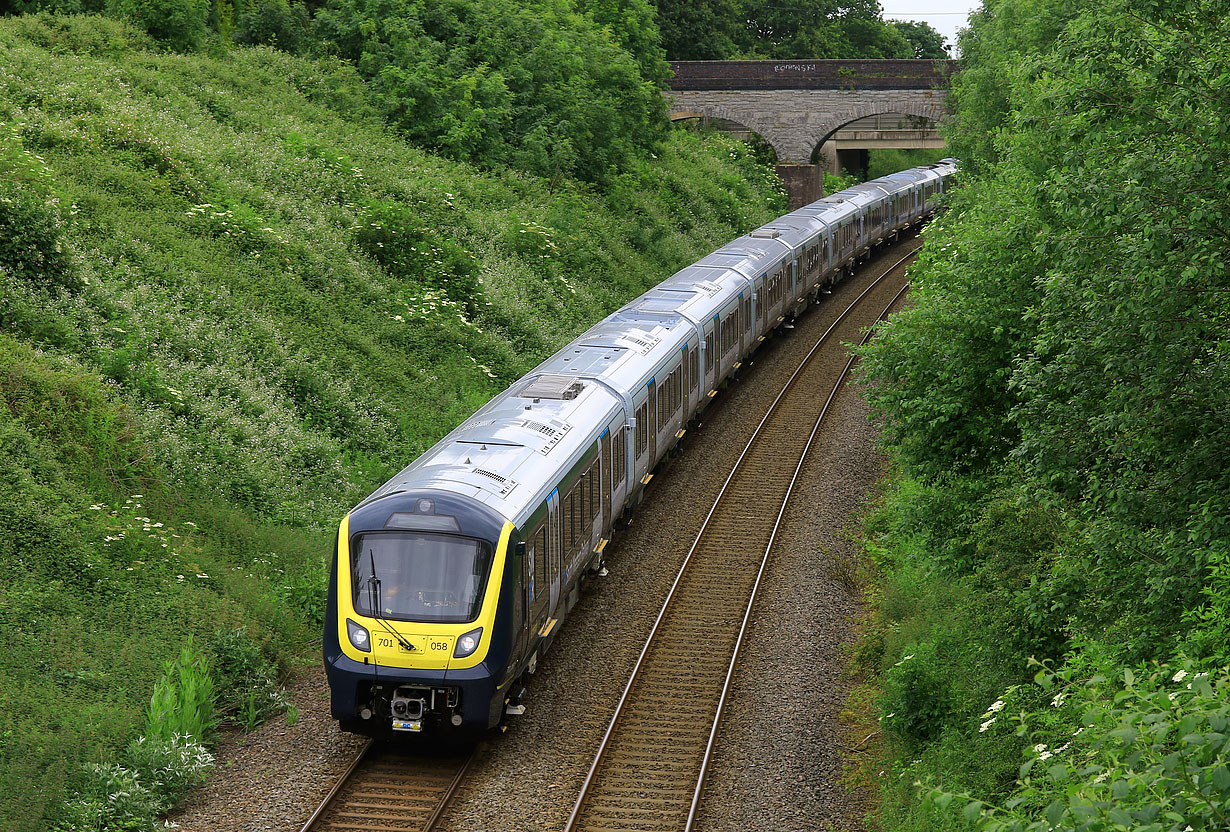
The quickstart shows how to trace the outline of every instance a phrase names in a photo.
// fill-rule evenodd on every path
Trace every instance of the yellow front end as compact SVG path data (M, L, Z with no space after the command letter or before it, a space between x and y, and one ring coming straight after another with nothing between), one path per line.
M475 620L462 623L425 623L378 619L357 613L354 606L349 538L349 515L340 524L338 540L337 593L339 614L336 621L340 648L347 657L365 664L372 662L381 667L432 670L455 670L475 667L486 658L490 646L509 541L514 526L505 522L493 559L479 614ZM371 633L370 651L361 650L353 644L348 632L347 618ZM458 639L481 627L478 647L461 659L454 656Z

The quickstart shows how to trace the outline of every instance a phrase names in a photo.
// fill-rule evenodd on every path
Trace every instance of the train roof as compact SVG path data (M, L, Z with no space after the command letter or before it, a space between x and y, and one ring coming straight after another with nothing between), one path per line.
M858 206L854 203L847 199L844 191L823 198L799 209L797 213L813 217L831 226L858 214Z
M600 383L577 377L542 373L518 380L363 501L362 506L392 494L412 489L436 489L448 491L486 505L503 517L518 522L545 499L557 472L574 464L595 439L593 426L606 423L622 406L621 399Z

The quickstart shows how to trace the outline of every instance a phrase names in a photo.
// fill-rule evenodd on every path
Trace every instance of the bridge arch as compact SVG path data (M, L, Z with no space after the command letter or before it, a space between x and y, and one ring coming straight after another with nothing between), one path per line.
M672 102L669 112L669 117L672 122L696 118L706 118L723 119L737 124L756 134L772 146L779 159L785 158L784 154L790 151L788 136L784 135L771 124L747 110L708 103L699 104L691 102L677 102Z
M853 107L834 113L814 129L808 138L811 149L810 156L843 127L861 119L874 116L902 114L926 120L933 128L945 113L944 107L928 102L899 101L891 105L872 103Z

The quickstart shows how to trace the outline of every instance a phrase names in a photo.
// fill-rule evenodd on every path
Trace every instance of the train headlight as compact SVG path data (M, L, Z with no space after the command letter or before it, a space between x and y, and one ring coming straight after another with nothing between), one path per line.
M472 654L477 648L479 644L482 632L482 628L478 628L461 636L457 641L454 653L454 657L459 658L463 658Z
M366 652L370 652L371 648L370 635L367 629L352 620L348 619L346 620L349 639L352 645L357 649Z

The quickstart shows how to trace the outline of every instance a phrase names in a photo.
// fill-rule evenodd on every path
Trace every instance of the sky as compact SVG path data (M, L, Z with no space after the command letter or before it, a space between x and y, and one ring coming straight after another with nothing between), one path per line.
M880 0L884 19L917 20L927 22L944 36L951 51L955 49L957 29L966 26L968 13L981 6L980 0Z

